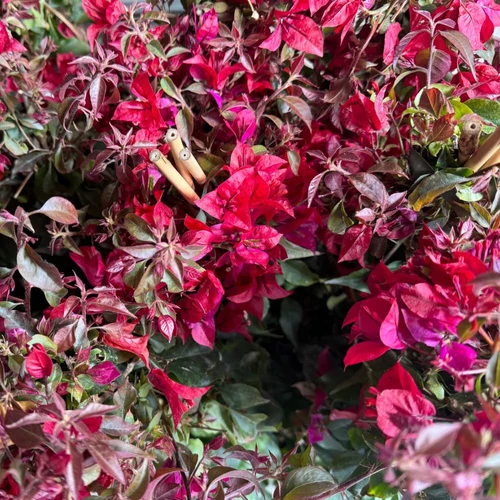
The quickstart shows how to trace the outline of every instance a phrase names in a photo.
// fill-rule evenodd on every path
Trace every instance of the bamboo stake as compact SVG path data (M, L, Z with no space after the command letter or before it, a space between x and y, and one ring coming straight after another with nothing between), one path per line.
M149 155L149 160L156 165L159 170L186 200L192 204L200 198L170 162L163 156L159 150L152 150Z
M198 184L204 184L206 180L206 176L199 164L188 148L185 148L180 151L179 156L180 161L184 164L194 178Z
M499 147L484 165L483 165L482 169L489 168L495 165L500 164L500 149Z
M464 167L473 170L473 172L477 172L493 155L500 146L500 127L497 128L488 138L470 159L465 163Z
M175 164L182 176L188 183L192 187L194 187L194 183L192 179L189 171L182 161L181 163L179 156L180 152L184 147L183 143L177 130L172 128L167 131L166 138L167 142L169 143L171 152L174 159Z
M460 137L458 147L459 151L458 160L461 165L467 161L475 152L478 146L479 140L483 125L479 120L474 119L464 123Z

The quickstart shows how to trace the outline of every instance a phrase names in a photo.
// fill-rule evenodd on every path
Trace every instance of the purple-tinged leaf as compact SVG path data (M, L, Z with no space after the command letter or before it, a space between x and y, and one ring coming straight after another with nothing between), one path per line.
M383 183L372 174L363 172L352 176L348 179L359 192L363 196L380 205L383 210L387 203L387 191Z
M59 272L55 266L45 261L30 247L25 243L19 250L17 256L17 266L21 275L27 282L33 286L41 289L44 291L56 293L60 292L64 285Z
M474 54L472 46L470 42L467 37L458 31L452 30L448 31L443 31L439 34L449 41L458 51L467 65L468 65L475 79L477 80L477 76L475 68Z
M305 101L298 97L290 95L281 98L299 118L304 121L304 122L311 131L312 119L313 119L310 107Z

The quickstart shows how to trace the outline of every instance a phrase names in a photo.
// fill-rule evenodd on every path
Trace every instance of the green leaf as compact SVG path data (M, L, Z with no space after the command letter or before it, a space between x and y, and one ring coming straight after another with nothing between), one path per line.
M303 318L303 309L300 303L290 297L287 297L281 301L280 310L279 323L287 338L297 347L298 342L298 331Z
M291 169L294 174L294 175L298 176L298 174L300 163L300 154L292 150L288 150L287 153L288 162L289 162Z
M140 467L137 471L133 479L129 485L124 495L131 500L141 500L143 497L143 495L146 490L149 483L149 460L144 459Z
M193 116L190 110L186 108L184 108L178 112L175 119L176 126L180 136L185 145L189 148L191 143L191 136L193 132L194 128L194 121Z
M306 499L311 500L317 498L324 498L324 495L335 489L336 485L335 481L332 476L322 469L318 467L309 466L293 470L286 478L283 484L282 496L283 500L302 500Z
M56 344L48 337L44 335L37 334L36 333L28 343L28 345L40 344L44 347L46 351L51 352L55 354L57 354L58 350L58 348Z
M161 80L160 83L161 87L166 94L174 99L178 100L176 101L181 101L181 98L179 92L177 88L173 82L168 76L164 76Z
M64 285L59 272L55 266L45 261L30 247L25 243L19 250L17 256L17 263L18 269L21 275L27 282L33 286L49 292L57 293L62 289Z
M468 179L463 177L446 172L440 171L423 179L412 192L408 198L409 206L418 212L425 206L430 204L439 196L449 191L461 183L469 181Z
M325 281L325 284L344 286L362 292L368 293L369 291L368 287L366 283L366 278L370 271L365 269L361 269L348 275L337 278L335 278Z
M306 449L301 453L297 453L289 457L288 462L292 467L296 469L300 468L304 468L308 465L311 451L312 449L311 445L308 445Z
M482 194L480 193L474 192L472 187L470 186L460 186L458 187L457 188L457 197L461 200L467 202L473 202L478 201L482 199Z
M465 103L471 110L482 118L496 125L500 125L500 103L494 100L474 98L469 100Z
M425 387L439 400L443 400L445 396L445 391L443 386L440 382L438 378L438 373L432 373L428 378L425 384Z
M5 305L7 303L3 302L0 305L0 317L4 319L6 323L5 325L7 329L14 328L20 328L26 331L30 336L34 336L36 333L36 327L35 322L24 313L17 311L13 310Z
M485 379L487 384L492 388L496 389L500 388L500 370L499 353L497 352L492 355L489 361L487 366Z
M316 254L309 249L301 247L289 241L283 236L280 241L280 245L286 250L287 254L287 260L294 259L302 259L314 256Z
M140 217L132 213L125 216L124 223L125 227L130 234L135 238L140 241L148 242L152 243L156 243L156 239L149 226L145 220Z
M4 145L7 150L15 156L19 157L28 154L28 147L23 143L19 143L11 138L5 134L4 137Z
M190 53L189 49L188 49L184 47L176 46L178 47L174 47L168 50L166 57L167 59L184 53Z
M471 213L471 217L479 224L484 228L489 229L491 221L491 216L487 209L475 202L471 202L470 205Z
M308 267L305 262L298 260L290 260L281 262L281 266L285 280L290 284L294 286L311 286L319 281L319 276L311 271Z
M251 408L268 402L268 400L263 398L257 389L248 385L240 383L236 383L232 384L225 384L220 387L219 391L227 406L232 409L241 410Z
M332 233L336 234L343 235L347 229L353 225L354 223L348 216L345 210L343 200L341 200L335 205L330 214L328 220L327 224L328 228Z
M463 103L457 98L454 98L449 100L450 103L453 107L455 115L455 119L460 120L463 116L468 114L472 114L473 112L467 105Z
M147 44L147 48L149 52L153 54L153 55L162 59L166 59L166 57L163 48L160 43L156 40L152 40L151 42Z

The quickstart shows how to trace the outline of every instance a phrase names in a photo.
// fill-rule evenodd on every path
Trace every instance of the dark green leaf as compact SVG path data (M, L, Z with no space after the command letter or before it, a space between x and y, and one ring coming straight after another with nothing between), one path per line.
M425 206L430 204L439 196L449 191L462 182L467 182L467 179L450 173L440 171L422 180L412 192L408 198L409 206L418 212Z
M322 469L318 467L309 466L293 470L286 478L283 484L282 496L283 500L299 500L320 498L330 491L334 490L336 483L332 476Z
M268 402L268 400L263 398L257 389L249 385L238 383L232 384L225 384L220 387L219 391L226 404L233 409L239 410L251 408Z
M482 118L498 126L500 125L500 104L495 100L474 98L469 100L465 103L471 110Z
M281 266L285 280L293 286L311 286L319 281L319 276L311 271L308 267L305 262L298 260L289 260L281 262Z

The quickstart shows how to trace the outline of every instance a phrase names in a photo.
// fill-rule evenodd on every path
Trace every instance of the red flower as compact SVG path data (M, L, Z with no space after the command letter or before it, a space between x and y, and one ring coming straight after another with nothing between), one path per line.
M112 118L114 120L118 120L130 122L144 129L162 129L166 128L166 124L161 115L159 106L160 104L160 98L161 90L156 95L151 86L147 73L141 73L132 81L131 92L139 100L121 102L117 107Z
M88 27L87 34L91 48L93 49L95 41L103 29L115 24L123 13L126 11L124 6L120 0L82 0L82 5L83 9L87 15L95 24Z
M26 48L16 40L11 37L4 23L0 21L0 54L10 52L21 53L26 51Z
M341 106L340 117L342 124L346 129L356 133L365 133L386 132L389 128L389 122L386 109L383 103L383 92L378 93L375 101L370 100L369 98L357 91L354 95Z

